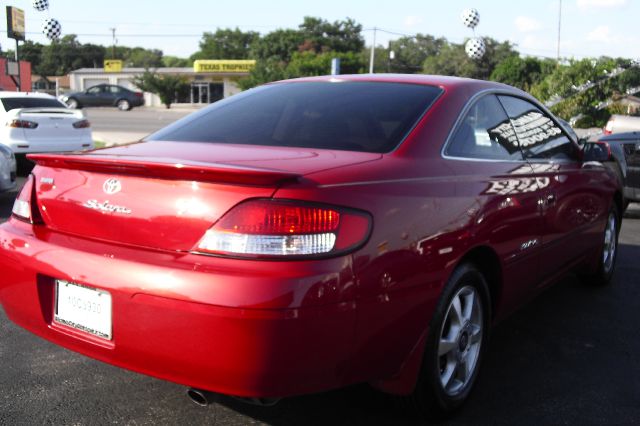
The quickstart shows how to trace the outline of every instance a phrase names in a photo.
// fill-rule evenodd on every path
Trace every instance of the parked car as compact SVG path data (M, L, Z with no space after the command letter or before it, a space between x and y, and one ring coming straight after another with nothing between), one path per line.
M4 145L11 149L16 155L23 156L28 153L71 151L93 149L94 145L89 121L85 117L82 112L69 110L64 104L51 95L41 93L21 92L0 92L0 119L3 124L0 131L0 144Z
M15 156L10 148L4 145L0 144L0 193L10 191L15 189L17 185L16 177L17 167Z
M578 271L588 284L607 285L615 269L623 194L616 176L598 161L609 159L598 150L583 151L547 109L525 92L499 83L438 76L362 75L307 78L268 84L215 103L149 136L144 142L76 155L31 154L37 165L17 198L9 221L0 226L0 300L10 320L56 344L111 364L188 386L191 399L205 405L214 391L259 404L271 404L281 398L366 382L384 391L405 396L426 417L452 412L468 398L487 349L491 326L569 271Z
M135 107L144 105L144 100L143 93L133 91L121 86L108 84L101 84L93 86L82 92L75 92L64 95L61 99L72 109L100 106L113 106L123 111L127 111Z
M603 133L606 135L625 132L640 131L640 116L631 116L614 114L610 118L603 129Z
M640 202L640 132L629 132L625 133L617 133L605 136L599 138L599 142L607 144L613 156L616 160L620 167L624 190L625 206L630 202Z

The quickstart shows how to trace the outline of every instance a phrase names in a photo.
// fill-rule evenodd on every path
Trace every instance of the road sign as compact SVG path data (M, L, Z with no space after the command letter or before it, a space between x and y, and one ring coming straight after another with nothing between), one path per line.
M123 62L122 60L112 59L105 59L104 62L104 71L107 72L121 72L123 67Z
M6 6L7 24L7 37L12 39L24 41L25 39L25 24L24 11L15 7L11 6Z
M19 66L19 62L12 60L11 60L7 58L6 63L6 75L11 76L19 76L20 72Z

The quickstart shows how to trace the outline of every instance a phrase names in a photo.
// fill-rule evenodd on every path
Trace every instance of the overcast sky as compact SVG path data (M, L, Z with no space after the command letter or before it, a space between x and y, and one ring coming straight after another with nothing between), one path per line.
M457 0L431 1L391 0L387 1L339 0L306 1L302 0L233 0L229 1L165 0L110 0L104 1L50 0L50 11L39 12L32 8L32 0L9 0L3 3L21 8L25 11L27 39L43 43L49 42L41 33L42 22L49 16L60 20L64 34L77 34L81 42L111 45L111 28L116 28L116 37L119 45L162 49L165 54L186 57L198 50L198 43L203 32L229 27L266 33L278 28L296 28L305 16L316 16L332 21L349 17L362 24L367 44L371 43L373 36L372 28L377 27L387 31L409 35L423 33L446 37L449 41L460 42L474 33L460 22L462 9L473 7L480 11L480 22L476 30L476 35L511 41L522 54L551 57L556 57L559 0L516 1L500 0ZM640 32L638 28L640 0L562 0L561 56L578 58L603 55L640 58ZM0 19L0 43L4 49L14 49L14 41L6 38L6 16ZM376 43L384 46L399 35L378 31Z

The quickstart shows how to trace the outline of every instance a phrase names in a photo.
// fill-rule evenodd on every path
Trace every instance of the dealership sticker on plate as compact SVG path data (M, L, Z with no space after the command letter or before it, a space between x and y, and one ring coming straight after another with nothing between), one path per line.
M110 293L105 291L92 288L60 280L56 280L56 303L54 320L58 323L72 327L105 339L111 340L112 336L112 301Z

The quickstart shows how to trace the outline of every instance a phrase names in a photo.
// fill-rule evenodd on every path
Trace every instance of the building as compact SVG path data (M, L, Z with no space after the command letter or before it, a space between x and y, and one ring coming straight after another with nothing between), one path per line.
M35 91L48 93L52 95L57 96L70 90L70 83L69 76L50 76L32 75L31 82L32 90Z
M7 75L7 58L3 57L0 57L0 90L11 91L16 91L16 84L10 75ZM31 91L31 63L27 61L19 61L20 72L21 82L20 80L21 91Z
M158 68L151 70L160 75L176 75L183 76L189 85L186 92L177 94L176 103L204 104L211 103L239 92L237 81L242 78L247 76L255 64L253 60L200 60L195 62L193 67L182 67ZM71 91L83 91L98 84L115 84L135 90L134 78L143 74L146 70L142 68L123 68L117 71L106 71L102 68L83 68L73 71L69 74ZM151 93L144 93L146 106L158 106L162 105L158 96Z

